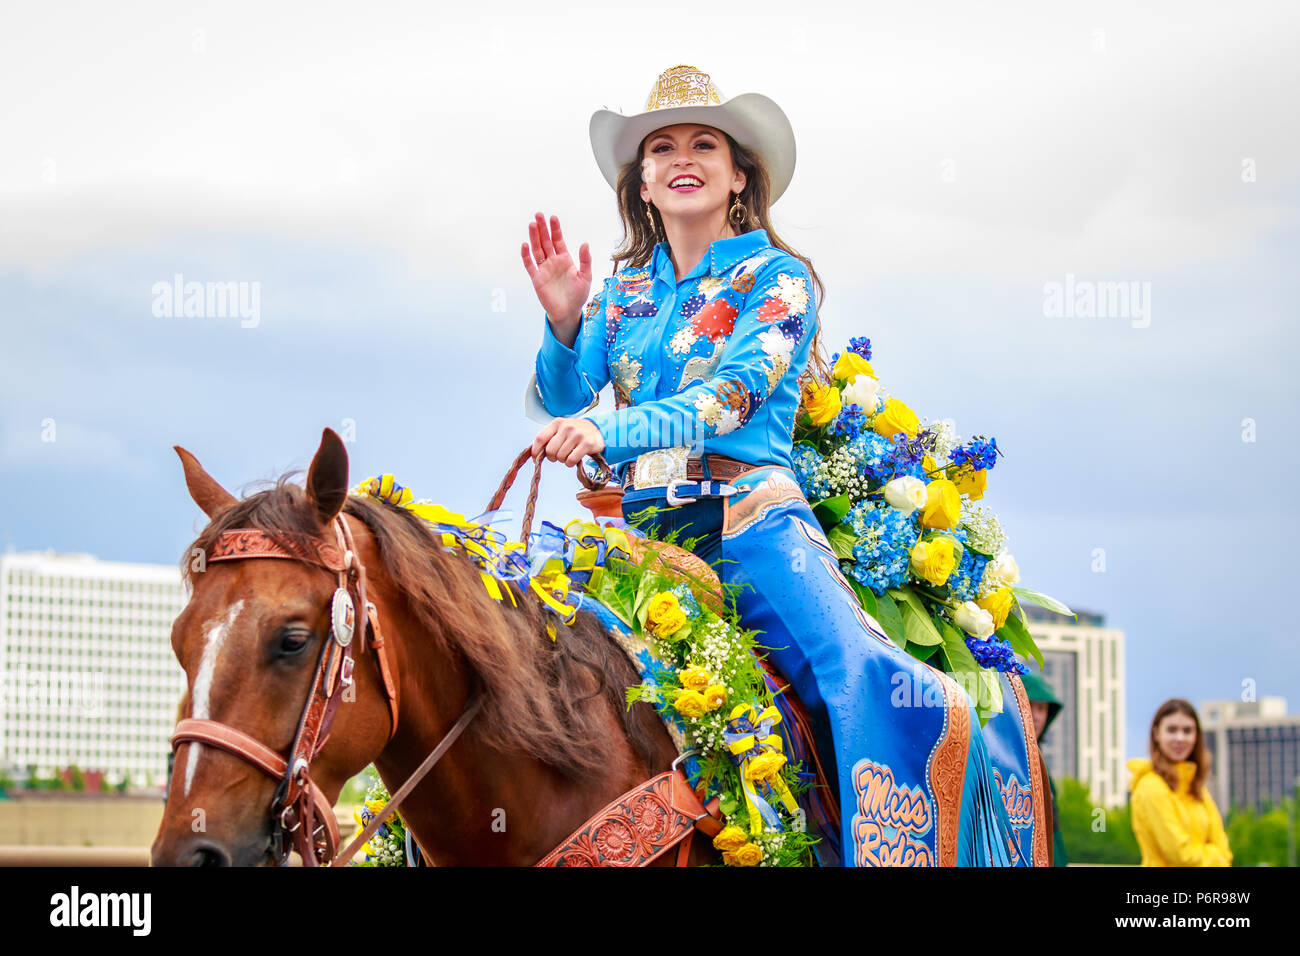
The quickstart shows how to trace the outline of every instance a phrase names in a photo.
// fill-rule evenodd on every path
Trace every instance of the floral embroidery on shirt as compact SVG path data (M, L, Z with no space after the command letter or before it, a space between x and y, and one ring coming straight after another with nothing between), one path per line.
M729 301L724 298L712 301L698 311L693 318L692 327L697 334L715 343L731 335L738 311Z
M771 363L765 367L769 395L789 368L792 354L798 339L788 337L777 328L772 328L759 333L759 339L762 344L764 352L771 357Z
M721 383L715 392L703 391L694 401L700 418L708 425L714 428L718 435L730 433L745 424L751 415L754 405L749 392L741 382L733 380Z
M707 425L716 427L721 417L722 407L717 395L711 392L704 391L694 399L694 403L699 416Z
M781 299L770 296L764 300L757 313L757 317L760 321L768 323L776 322L786 318L788 314L788 307Z
M698 337L694 329L690 326L685 326L677 331L672 337L670 341L670 345L674 353L678 355L689 353L693 345L697 341Z
M630 301L623 308L623 316L628 317L645 317L658 315L658 307L653 300L645 296L641 296Z
M700 280L697 287L698 291L708 299L713 299L722 291L726 288L727 282L720 278L712 276L707 276Z
M801 262L772 247L762 229L716 244L691 278L677 281L669 262L666 244L653 252L651 264L619 272L585 305L584 317L596 321L604 308L604 335L593 322L586 328L577 363L547 338L538 360L538 392L552 412L571 412L588 403L597 380L613 384L615 410L587 415L600 427L612 453L627 461L646 449L618 443L619 429L636 409L655 428L686 414L714 445L708 449L750 461L782 460L798 400L794 366L808 354L807 332L817 324L811 282ZM761 427L750 424L766 404L772 413Z
M785 303L790 313L797 315L805 314L809 301L806 283L802 277L779 273L777 277L777 286L775 290L769 290L768 295L774 295Z
M753 404L748 390L741 381L726 381L717 387L717 396L722 408L717 428L718 434L726 434L746 423L752 415Z
M680 311L682 316L689 320L694 318L695 314L705 305L705 299L703 295L696 293L689 296L683 300Z
M619 330L623 308L611 301L606 307L606 343L607 347L613 344Z
M643 366L640 360L631 358L626 350L613 366L613 377L616 387L621 386L629 397L641 384L640 372Z

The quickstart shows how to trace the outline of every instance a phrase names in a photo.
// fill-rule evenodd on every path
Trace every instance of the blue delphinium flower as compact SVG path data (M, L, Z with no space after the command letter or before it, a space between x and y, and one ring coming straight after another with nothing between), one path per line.
M831 428L832 434L850 439L860 436L867 426L866 414L858 404L849 404L843 407L832 423Z
M1008 673L1025 674L1029 672L1029 668L1017 659L1009 642L990 635L989 639L980 639L967 635L965 641L975 660L981 666L994 668Z
M800 487L808 501L815 502L830 496L831 488L827 475L826 464L821 454L810 445L800 443L794 445L792 451L793 470Z
M871 347L869 338L863 337L850 337L849 351L859 355L866 360L871 360Z
M904 476L911 476L926 480L922 462L925 450L917 443L910 441L904 433L897 433L890 439L886 440L889 444L882 458L879 473L880 480L885 481Z
M898 587L906 582L911 551L917 540L918 533L912 518L887 505L870 500L864 500L853 505L843 520L859 538L853 549L854 560L848 571L853 578L880 596L887 588Z
M962 465L968 465L979 470L988 470L993 468L996 463L998 452L995 438L986 439L981 436L977 436L969 442L952 450L950 454L950 461L955 464Z

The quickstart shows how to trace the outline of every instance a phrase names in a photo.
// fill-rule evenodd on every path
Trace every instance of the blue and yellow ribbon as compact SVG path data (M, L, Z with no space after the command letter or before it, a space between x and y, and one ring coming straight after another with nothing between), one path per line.
M724 740L733 758L740 767L742 786L749 812L751 833L761 833L765 825L778 831L785 829L781 819L768 800L777 799L791 815L798 815L797 804L780 772L786 762L781 737L773 730L781 721L781 714L775 706L768 706L759 714L751 704L737 704L730 713L727 728L724 732ZM759 787L766 793L760 795Z
M567 625L574 621L581 599L569 593L578 585L594 586L608 558L616 555L630 561L631 550L625 530L580 519L571 520L563 529L543 520L540 530L531 535L528 548L490 525L510 518L510 512L499 508L471 518L426 501L415 501L411 491L397 483L393 475L387 474L362 480L351 493L368 497L408 510L429 524L447 549L463 551L478 567L486 592L497 601L505 600L502 591L517 605L512 588L501 588L502 582L512 582L531 591ZM547 632L555 640L555 630L548 621Z

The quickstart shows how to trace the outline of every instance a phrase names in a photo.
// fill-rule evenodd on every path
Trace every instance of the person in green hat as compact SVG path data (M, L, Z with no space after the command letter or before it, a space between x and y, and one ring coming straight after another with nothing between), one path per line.
M1063 707L1063 703L1056 696L1051 686L1039 672L1029 672L1021 677L1029 701L1035 729L1036 739L1041 741L1051 723ZM1060 819L1057 796L1054 783L1048 773L1048 781L1052 802L1054 854L1053 852L1053 866L1068 866L1068 861L1060 826Z

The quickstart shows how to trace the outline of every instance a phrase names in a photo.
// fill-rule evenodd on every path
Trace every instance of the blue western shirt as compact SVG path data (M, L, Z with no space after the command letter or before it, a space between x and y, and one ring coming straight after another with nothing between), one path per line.
M625 464L650 449L688 445L693 453L721 454L757 465L770 464L791 467L792 430L799 399L798 378L806 366L818 319L809 272L800 260L772 246L764 228L713 242L697 267L677 281L666 241L656 244L649 267L625 267L609 278L586 305L574 349L561 344L544 318L544 339L536 360L536 382L543 407L553 415L571 417L591 406L606 383L613 381L616 409L588 414L606 442L604 458L622 474Z

